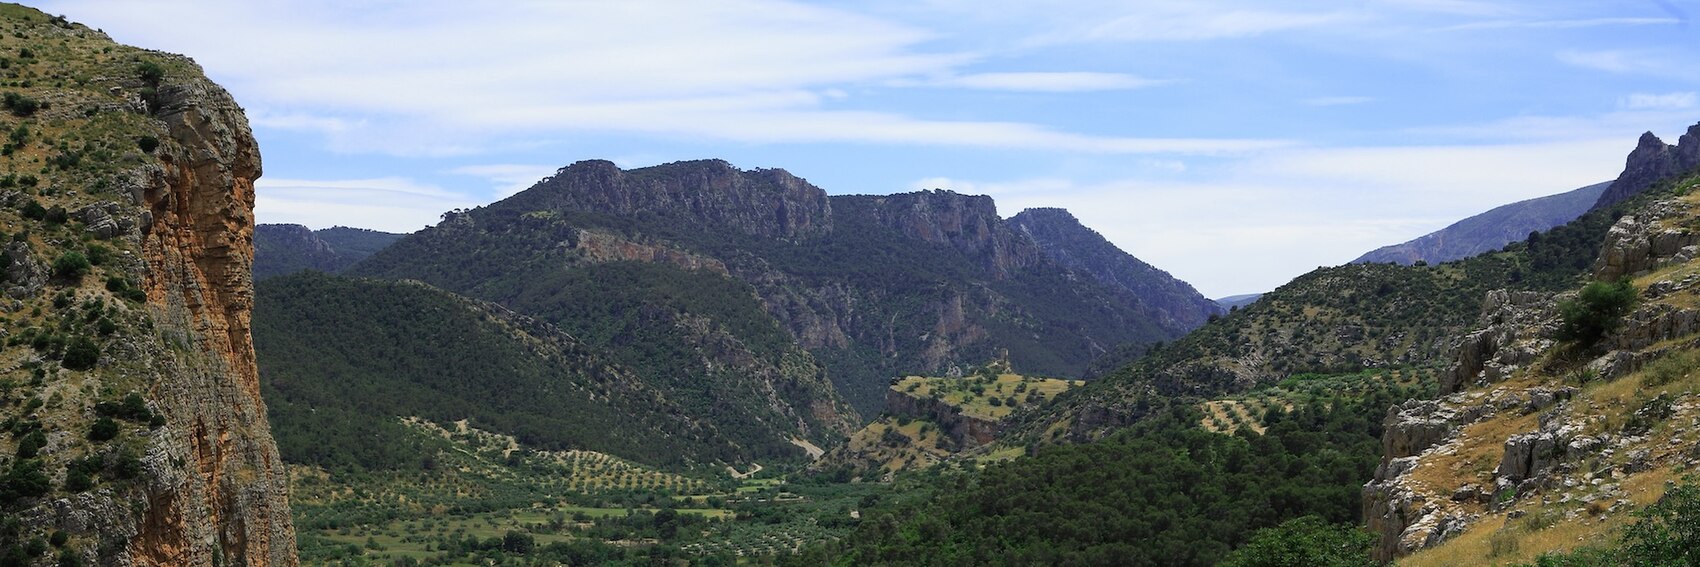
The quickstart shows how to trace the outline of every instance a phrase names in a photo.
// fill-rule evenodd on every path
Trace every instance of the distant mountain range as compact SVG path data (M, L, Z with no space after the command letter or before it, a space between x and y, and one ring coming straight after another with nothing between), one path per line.
M681 422L658 421L618 439L587 440L519 430L544 425L548 416L518 411L507 426L483 417L484 428L567 446L585 446L653 464L666 460L630 442L658 432L691 445L663 452L695 462L770 459L793 448L792 438L829 446L879 410L891 376L923 373L946 374L1005 356L1024 373L1077 377L1102 353L1177 338L1222 310L1186 284L1118 249L1061 209L1034 209L1003 220L989 197L930 191L891 195L834 196L780 169L741 170L712 159L623 171L607 161L580 162L501 202L446 214L442 223L408 236L269 225L256 237L268 275L313 269L357 278L278 278L259 286L257 332L263 369L278 382L276 405L286 453L301 450L308 420L352 419L363 413L447 417L466 389L361 363L375 357L431 360L439 341L556 342L570 346L558 360L589 360L643 386L609 390L606 381L572 379L522 398L541 401L572 389L603 388L582 412L591 417L640 391L666 402ZM440 333L389 333L383 354L353 344L331 314L312 314L325 305L394 307L359 318L379 322L405 311L444 313L458 319L459 339ZM370 386L352 398L384 398L384 405L363 402L329 414L297 411L304 407L328 408L349 375ZM488 329L465 322L508 317L475 313L495 307L543 329L502 323ZM399 287L374 280L414 280L428 287ZM292 352L321 352L314 358L275 352L287 344ZM392 407L397 399L413 400L419 408ZM530 368L512 356L497 365ZM380 433L398 426L367 424Z
M1524 240L1533 232L1544 231L1571 221L1591 209L1612 182L1602 182L1562 193L1504 205L1459 221L1442 229L1403 243L1382 247L1357 258L1351 263L1394 263L1410 265L1420 261L1433 264L1464 258L1499 249L1507 244Z
M339 226L315 231L304 226L292 224L260 224L255 227L254 236L255 249L254 276L255 281L308 269L331 273L339 272L399 239L405 235Z

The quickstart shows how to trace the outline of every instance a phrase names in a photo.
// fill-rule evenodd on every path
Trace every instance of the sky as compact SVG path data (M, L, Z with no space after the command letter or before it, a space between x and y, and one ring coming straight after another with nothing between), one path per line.
M457 1L62 0L36 6L106 32L120 42L189 55L244 105L264 157L256 210L259 221L411 232L438 222L441 212L497 201L576 161L605 158L627 168L715 157L744 169L783 168L834 194L883 194L937 188L993 196L1005 217L1032 206L1064 207L1119 247L1215 296L1267 291L1315 267L1343 264L1372 249L1414 238L1493 207L1615 178L1640 132L1652 131L1669 142L1700 118L1700 35L1691 22L1700 0L1097 1L889 0L798 2L781 0Z

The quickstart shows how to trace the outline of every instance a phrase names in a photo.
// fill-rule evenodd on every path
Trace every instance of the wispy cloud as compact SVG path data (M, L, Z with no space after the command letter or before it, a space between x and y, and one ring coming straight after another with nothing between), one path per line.
M1700 77L1700 73L1693 65L1686 63L1666 50L1639 49L1586 50L1565 49L1554 54L1558 61L1571 66L1620 74L1634 74L1689 79Z
M1700 97L1696 92L1682 92L1658 94L1638 93L1627 95L1619 100L1619 107L1630 110L1685 110L1695 108Z
M923 86L994 90L1056 93L1125 90L1145 88L1172 83L1168 80L1149 79L1127 74L1094 72L997 72L947 76L920 80L906 79L894 82L898 86Z
M544 178L552 175L558 170L557 166L526 164L486 164L457 167L449 170L445 173L481 178L490 183L495 190L494 197L498 199L507 197L531 187Z
M263 223L290 223L322 228L341 224L394 232L412 232L436 222L443 211L482 204L485 199L398 177L340 180L275 179L263 177L256 182L256 218Z
M1447 30L1535 29L1570 29L1615 26L1675 25L1684 23L1683 20L1667 17L1603 17L1602 18L1560 19L1497 20L1472 22L1450 26Z

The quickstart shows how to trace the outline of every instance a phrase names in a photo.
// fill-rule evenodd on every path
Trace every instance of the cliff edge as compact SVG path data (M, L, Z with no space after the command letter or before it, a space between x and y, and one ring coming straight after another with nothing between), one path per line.
M0 356L0 448L11 458L0 458L0 517L18 518L0 529L0 553L43 548L34 541L52 540L60 562L106 565L296 565L295 541L286 492L287 476L271 436L260 394L251 336L254 180L261 174L259 150L239 105L187 58L118 45L98 31L20 6L0 6L0 19L13 31L0 40L0 51L20 54L3 70L10 80L0 127L11 133L0 158L7 172L0 179L0 220L11 234L4 253L4 348Z

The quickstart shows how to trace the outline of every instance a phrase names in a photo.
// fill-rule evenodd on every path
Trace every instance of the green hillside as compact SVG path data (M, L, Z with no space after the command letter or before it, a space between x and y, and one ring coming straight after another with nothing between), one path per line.
M422 284L349 279L309 272L270 279L258 285L254 331L265 398L284 459L334 469L418 469L422 452L417 436L409 435L396 419L410 415L441 424L467 419L478 427L512 435L528 446L553 450L591 449L654 465L682 466L690 463L739 462L785 450L769 436L752 435L732 418L691 413L625 368L554 328L488 304L467 300Z

